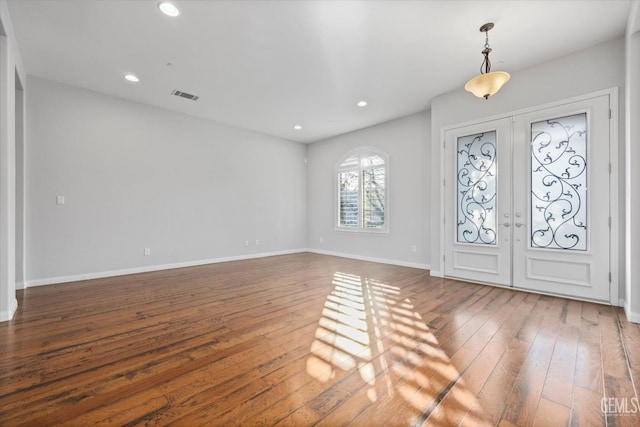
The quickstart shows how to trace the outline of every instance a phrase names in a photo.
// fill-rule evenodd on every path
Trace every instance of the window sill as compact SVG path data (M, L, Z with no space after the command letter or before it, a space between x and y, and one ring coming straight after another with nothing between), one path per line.
M356 228L352 229L335 227L334 232L347 234L360 235L368 235L385 236L389 236L390 232L387 228L375 230L376 229L364 229Z

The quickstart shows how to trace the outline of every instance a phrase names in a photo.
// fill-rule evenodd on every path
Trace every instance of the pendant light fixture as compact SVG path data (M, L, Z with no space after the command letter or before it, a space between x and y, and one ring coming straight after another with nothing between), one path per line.
M489 59L489 54L492 50L489 45L488 32L494 27L494 23L486 23L480 27L480 31L485 33L485 44L482 52L484 59L480 68L480 74L468 81L465 85L465 89L478 97L484 97L486 100L490 96L498 92L503 85L511 78L508 73L499 71L495 72L491 72L491 63Z

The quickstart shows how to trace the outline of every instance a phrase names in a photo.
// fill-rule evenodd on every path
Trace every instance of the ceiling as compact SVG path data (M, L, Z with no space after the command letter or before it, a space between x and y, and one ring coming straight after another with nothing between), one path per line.
M20 52L28 74L295 141L312 142L428 109L433 96L462 88L465 82L479 72L485 36L478 29L485 22L495 22L495 27L489 34L493 69L512 72L623 36L631 3L627 0L445 1L239 1L173 0L182 13L174 19L161 13L155 0L8 0L9 7ZM170 95L174 88L201 97L195 102ZM133 84L122 77L131 72L141 79ZM363 109L355 105L360 99L369 102Z

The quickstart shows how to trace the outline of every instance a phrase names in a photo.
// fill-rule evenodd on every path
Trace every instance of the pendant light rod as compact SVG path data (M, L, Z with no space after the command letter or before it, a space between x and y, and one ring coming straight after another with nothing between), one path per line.
M489 45L488 32L494 27L494 23L486 23L480 27L480 32L485 32L485 41L484 48L482 52L484 56L484 60L480 68L480 73L483 74L489 73L491 69L491 63L489 59L489 54L492 50ZM484 71L482 70L484 66Z

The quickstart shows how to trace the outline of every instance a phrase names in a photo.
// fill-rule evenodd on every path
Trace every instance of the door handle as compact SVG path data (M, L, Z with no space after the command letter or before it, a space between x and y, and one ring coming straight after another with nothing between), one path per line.
M503 226L507 228L510 227L510 223L508 222L506 222L502 224Z
M516 228L517 227L521 227L525 225L522 223L517 223L519 222L515 223Z

